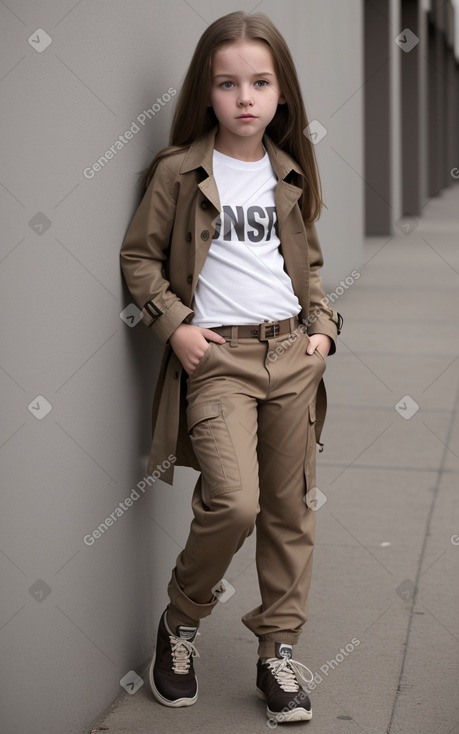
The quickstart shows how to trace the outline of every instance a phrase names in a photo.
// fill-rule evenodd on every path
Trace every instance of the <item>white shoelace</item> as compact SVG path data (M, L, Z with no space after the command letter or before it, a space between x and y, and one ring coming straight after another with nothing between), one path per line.
M195 646L190 642L183 638L176 637L174 634L169 636L172 652L172 659L173 663L172 668L175 674L185 674L189 672L190 664L190 657L199 657L199 653Z
M288 658L277 659L279 658L269 658L266 662L279 685L284 691L294 693L298 692L299 688L313 681L313 673L304 664ZM306 678L306 672L310 675L309 679Z

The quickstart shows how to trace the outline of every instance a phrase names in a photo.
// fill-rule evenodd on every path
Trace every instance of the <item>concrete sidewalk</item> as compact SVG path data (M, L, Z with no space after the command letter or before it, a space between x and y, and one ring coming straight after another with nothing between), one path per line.
M313 717L312 722L286 725L286 729L306 731L310 734L452 734L459 733L459 496L459 390L459 189L456 184L426 206L422 219L411 233L368 240L361 275L335 304L346 320L338 353L328 361L326 377L330 408L324 432L325 450L318 458L318 486L328 499L317 512L318 529L309 619L294 656L315 671L317 687L312 693ZM202 623L197 645L201 656L195 663L201 692L196 706L175 710L162 707L153 700L144 670L137 670L146 682L134 695L124 694L93 731L134 734L267 732L265 705L255 697L256 642L240 621L241 615L259 602L254 560L254 537L250 538L234 559L226 575L237 592Z

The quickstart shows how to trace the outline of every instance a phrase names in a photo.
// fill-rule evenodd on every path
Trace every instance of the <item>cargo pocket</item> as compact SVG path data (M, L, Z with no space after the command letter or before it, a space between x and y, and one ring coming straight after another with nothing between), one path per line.
M306 492L308 492L314 487L316 482L316 433L315 429L316 423L316 405L315 402L307 405L308 413L307 441L304 464L304 472L306 484Z
M208 500L218 495L241 487L241 478L237 459L230 433L223 412L222 406L219 400L207 403L195 405L187 409L187 420L188 430L193 449L201 468L204 500Z

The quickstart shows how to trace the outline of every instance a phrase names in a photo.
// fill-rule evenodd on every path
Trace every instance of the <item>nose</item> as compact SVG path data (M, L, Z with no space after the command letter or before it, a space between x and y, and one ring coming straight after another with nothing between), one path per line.
M241 85L238 97L238 105L241 106L253 105L253 99L250 87L249 85Z

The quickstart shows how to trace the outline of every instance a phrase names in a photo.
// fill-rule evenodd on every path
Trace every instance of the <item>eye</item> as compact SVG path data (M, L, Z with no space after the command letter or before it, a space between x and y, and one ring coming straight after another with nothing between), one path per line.
M231 87L234 86L233 82L227 81L226 81L218 85L222 88L227 89L233 88Z
M259 86L261 88L269 84L270 83L266 80L258 80L255 84Z

